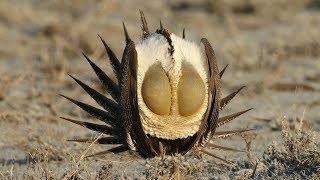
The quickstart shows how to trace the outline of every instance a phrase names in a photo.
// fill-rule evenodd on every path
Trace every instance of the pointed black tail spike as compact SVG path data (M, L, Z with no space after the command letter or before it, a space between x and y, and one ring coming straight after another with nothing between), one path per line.
M183 28L183 31L182 36L184 40L185 38L185 28Z
M84 56L91 66L95 72L101 82L107 90L114 100L118 102L119 101L120 91L116 83L113 82L98 66L94 63L83 53Z
M220 79L221 79L225 71L229 65L228 63L220 72Z
M161 19L160 21L160 32L161 32L164 30Z
M90 157L99 156L112 153L120 153L131 149L126 145L120 145L122 146L118 146L105 151L100 152L90 155L86 156L86 158Z
M122 144L126 141L124 141L118 137L103 137L101 138L100 138L96 141L100 144Z
M68 141L84 143L91 143L95 142L97 144L123 144L123 142L119 137L115 137L111 136L112 137L102 137L97 139L91 138L75 139L70 139L66 141Z
M142 25L142 39L144 39L148 37L149 36L149 32L146 19L142 10L139 10L140 12L141 21Z
M94 139L90 138L86 138L84 139L67 139L67 141L72 142L89 143L95 142L94 141Z
M210 139L220 139L227 138L232 136L237 135L244 132L255 130L256 129L240 129L242 130L226 131L215 132L212 138Z
M200 152L201 152L212 157L222 161L223 162L229 165L233 165L234 163L231 161L224 159L213 154L203 149L201 149Z
M215 144L209 143L208 142L205 146L205 148L213 149L222 150L229 151L240 152L244 152L244 151L228 147L220 146Z
M125 35L126 44L129 44L127 43L131 42L130 36L129 36L125 25L123 21L123 27Z
M94 107L90 105L84 103L73 99L63 95L60 95L63 97L67 99L85 111L89 114L106 123L113 127L117 127L118 129L119 125L121 128L121 124L119 124L115 118L110 115L110 113Z
M233 120L239 116L253 109L254 108L252 108L239 112L229 115L222 117L217 120L217 127L219 127Z
M120 62L114 53L107 44L104 40L100 35L98 35L102 42L104 46L110 61L111 65L116 76L119 82L121 70L121 64Z
M243 86L241 87L236 91L221 99L220 102L220 112L235 96L246 86Z
M69 74L69 76L75 80L92 98L102 107L109 112L111 116L116 117L118 116L118 104L116 103L112 100L106 97L100 93L90 87L81 81L74 77Z
M119 134L116 129L110 127L105 125L96 124L88 122L75 120L69 118L61 117L60 118L68 121L79 125L87 128L91 130L103 133L109 135L117 135Z

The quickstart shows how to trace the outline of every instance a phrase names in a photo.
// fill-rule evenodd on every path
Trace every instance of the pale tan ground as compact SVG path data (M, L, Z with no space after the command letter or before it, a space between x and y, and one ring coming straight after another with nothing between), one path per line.
M93 60L107 71L111 72L103 47L96 34L103 37L120 58L124 47L124 39L121 22L124 21L131 36L137 43L141 36L139 13L139 9L144 11L151 31L157 30L160 18L165 27L176 34L182 34L182 29L186 28L186 38L199 43L203 36L211 42L216 52L220 68L230 64L223 78L223 94L225 95L241 86L247 86L227 107L223 115L253 107L254 109L228 125L225 129L248 128L256 128L256 137L252 143L254 161L259 162L272 141L281 142L281 120L286 119L293 128L299 119L304 119L304 128L309 128L318 133L320 129L320 0L276 0L238 1L234 0L218 1L203 0L197 1L135 1L97 0L93 1L75 0L64 1L60 0L51 1L29 0L1 0L0 5L0 177L31 178L49 177L60 178L65 177L94 178L98 172L107 176L152 178L162 174L167 179L166 173L172 173L173 168L160 159L143 160L129 153L114 155L93 159L80 159L88 150L88 154L107 148L102 146L94 145L88 149L88 144L66 143L66 139L93 134L87 130L58 118L60 115L85 120L91 117L58 95L60 93L94 104L85 93L66 73L71 74L101 90L101 86L88 64L81 55L82 51L88 54ZM184 160L187 164L180 168L183 176L188 179L193 177L228 178L247 177L246 173L252 173L253 166L248 165L246 153L217 152L221 156L235 161L240 165L236 168L230 168L207 156L201 158L193 154L187 155ZM243 139L237 137L221 143L244 150L246 145ZM301 85L296 89L296 83Z

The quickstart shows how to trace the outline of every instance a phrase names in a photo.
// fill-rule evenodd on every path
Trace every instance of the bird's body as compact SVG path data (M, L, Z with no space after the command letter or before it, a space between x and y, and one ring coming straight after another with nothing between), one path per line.
M221 138L231 136L249 130L224 131L216 132L216 128L230 121L249 110L244 111L220 118L219 113L227 104L243 87L222 99L221 96L220 79L226 68L219 72L213 48L207 40L203 38L199 44L185 40L185 34L183 30L183 39L163 28L160 22L160 28L154 33L150 33L144 15L140 11L142 23L142 41L136 45L131 39L125 27L126 46L121 62L101 37L117 79L118 83L113 82L105 73L86 56L85 56L100 80L113 99L108 98L75 78L76 82L105 110L99 109L84 103L66 97L81 108L105 123L107 125L102 125L78 121L67 118L62 118L96 131L103 133L105 137L101 137L96 141L101 144L117 144L118 146L98 154L112 152L116 153L131 150L137 151L144 157L150 157L175 154L177 153L184 154L191 149L208 154L219 159L224 160L206 151L206 149L235 150L209 143L212 138ZM88 142L93 140L77 139L73 141Z

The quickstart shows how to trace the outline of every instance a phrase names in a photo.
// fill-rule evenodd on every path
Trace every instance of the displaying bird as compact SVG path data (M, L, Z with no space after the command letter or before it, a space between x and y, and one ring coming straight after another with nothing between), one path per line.
M239 151L235 149L214 144L211 141L218 138L226 138L249 130L251 129L243 129L227 131L216 131L217 128L231 121L251 109L246 110L223 117L219 117L219 113L230 101L236 95L241 91L243 87L221 99L221 78L227 66L219 72L214 51L207 39L203 38L199 44L185 40L185 30L181 38L165 29L160 22L160 28L153 33L149 31L144 14L140 11L142 26L142 41L136 45L131 39L123 23L126 44L121 61L116 56L104 40L100 37L108 55L114 72L116 76L117 83L110 79L105 72L84 54L85 58L91 66L102 84L109 94L111 98L93 89L75 77L71 76L104 110L62 95L85 111L103 122L105 124L98 124L80 121L62 117L61 118L103 134L103 136L96 139L75 139L71 141L80 142L95 142L101 144L114 144L114 147L105 151L91 155L101 155L109 153L118 153L130 150L136 151L144 158L167 155L184 154L191 150L209 155L225 162L230 162L211 153L208 149Z

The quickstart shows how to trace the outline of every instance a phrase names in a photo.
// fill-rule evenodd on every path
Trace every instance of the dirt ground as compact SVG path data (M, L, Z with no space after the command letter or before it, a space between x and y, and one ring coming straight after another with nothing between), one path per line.
M146 179L276 179L311 178L316 179L320 177L320 52L320 0L242 0L203 0L195 1L169 0L163 1L71 0L67 1L59 0L50 1L32 0L0 0L0 178L9 179ZM223 94L226 95L244 85L247 86L228 106L221 114L225 115L253 107L254 109L228 125L225 129L252 128L256 130L241 136L219 141L220 144L244 150L244 153L220 152L214 153L235 162L232 166L207 156L190 152L184 156L147 159L142 159L132 152L87 159L83 156L109 148L105 146L74 143L65 140L80 137L97 135L88 130L60 119L60 115L82 120L93 119L71 103L58 95L61 93L85 102L94 103L86 93L66 74L70 73L97 89L102 90L100 83L80 52L84 52L114 78L102 44L97 35L101 35L120 58L124 47L124 37L122 27L122 20L126 24L128 31L135 42L140 42L141 30L139 9L143 10L151 31L155 31L159 26L160 18L165 28L176 34L182 35L182 29L186 27L186 39L199 43L202 37L208 38L215 50L220 69L229 64L222 81Z

